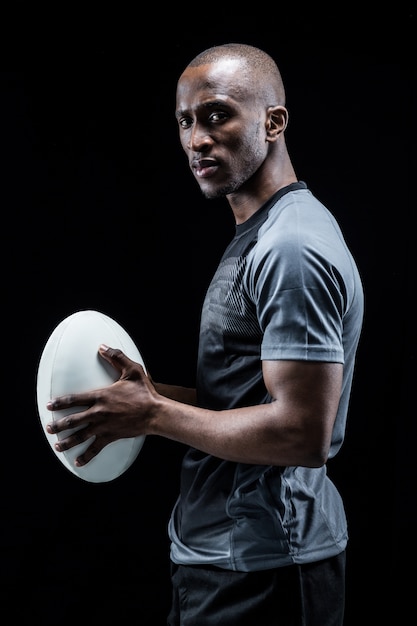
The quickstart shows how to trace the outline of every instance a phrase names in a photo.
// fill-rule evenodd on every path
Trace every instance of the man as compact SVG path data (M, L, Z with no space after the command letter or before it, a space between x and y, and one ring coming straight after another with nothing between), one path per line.
M326 462L338 452L343 441L355 359L363 318L363 293L358 271L334 217L296 176L284 139L288 119L283 82L275 62L264 52L249 45L231 44L212 47L198 55L185 69L178 81L176 111L181 143L197 183L206 198L226 197L236 221L236 234L225 251L206 296L202 312L195 390L155 382L118 349L100 345L99 354L120 371L120 379L108 388L52 400L48 406L52 411L84 404L88 408L47 426L50 434L78 425L89 425L56 445L60 452L94 435L96 439L76 463L83 465L114 439L155 434L189 445L182 465L180 495L170 518L173 601L167 624L200 626L341 625L343 621L347 526L342 499L326 473Z

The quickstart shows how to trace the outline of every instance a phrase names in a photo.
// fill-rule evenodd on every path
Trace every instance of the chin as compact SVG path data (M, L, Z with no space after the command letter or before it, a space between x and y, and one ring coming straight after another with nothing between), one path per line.
M200 187L201 191L203 195L206 199L214 199L223 198L234 191L230 189L225 187L218 188L210 187L203 188L205 187Z

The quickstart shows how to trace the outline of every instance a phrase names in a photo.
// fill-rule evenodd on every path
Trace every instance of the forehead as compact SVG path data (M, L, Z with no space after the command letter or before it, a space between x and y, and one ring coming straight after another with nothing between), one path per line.
M225 59L217 62L194 67L187 67L178 81L176 99L177 110L184 110L195 107L200 103L213 98L238 102L248 98L254 92L253 85L249 85L248 77L244 63L237 59Z

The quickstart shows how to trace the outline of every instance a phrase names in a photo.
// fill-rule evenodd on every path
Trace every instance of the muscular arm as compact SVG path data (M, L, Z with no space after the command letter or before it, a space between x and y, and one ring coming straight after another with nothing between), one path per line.
M116 439L141 435L158 435L189 445L221 458L237 462L282 465L320 466L327 460L333 426L339 402L343 366L339 364L296 361L264 361L263 368L265 384L274 401L268 404L220 411L213 411L195 406L195 390L186 388L154 383L146 375L140 365L133 362L118 350L102 349L100 354L121 371L120 380L105 389L55 399L47 407L54 411L75 406L89 406L86 410L55 421L48 428L48 432L55 433L83 424L87 426L57 444L59 450L67 449L94 435L95 439L79 461L80 465L85 464L106 445Z
M342 364L293 361L264 361L263 366L264 378L268 391L274 399L273 403L215 412L193 407L189 407L163 397L158 398L158 408L148 427L150 433L170 438L222 458L238 462L283 465L319 466L326 462L330 446L332 431L340 397L342 374Z

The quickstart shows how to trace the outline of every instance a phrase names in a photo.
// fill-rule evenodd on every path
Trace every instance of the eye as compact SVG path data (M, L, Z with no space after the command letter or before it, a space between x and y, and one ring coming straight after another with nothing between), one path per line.
M217 111L210 114L209 119L212 122L218 123L228 119L229 115L222 111Z
M192 123L192 122L191 118L190 118L183 117L178 119L178 123L179 125L182 129L186 129L190 127Z

